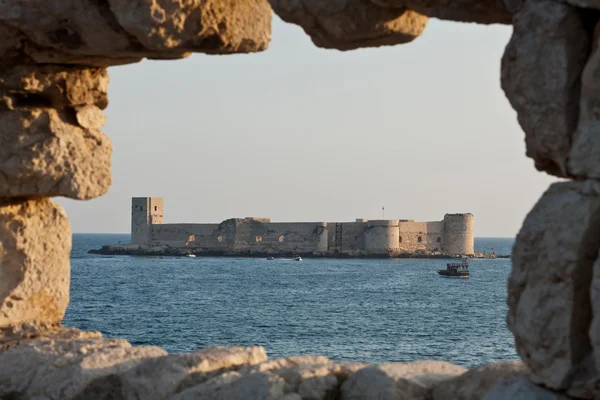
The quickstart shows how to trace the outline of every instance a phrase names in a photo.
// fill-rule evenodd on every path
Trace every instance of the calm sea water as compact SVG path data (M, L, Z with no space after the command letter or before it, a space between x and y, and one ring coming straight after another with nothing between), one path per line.
M505 326L506 304L506 284L510 268L510 259L476 260L471 262L471 278L467 280L443 279L434 272L444 265L445 260L352 260L306 259L302 262L236 258L180 258L89 255L87 251L107 243L129 242L129 235L75 235L73 239L71 301L64 323L78 328L100 330L106 337L123 337L137 345L158 345L170 352L189 352L210 345L263 345L271 357L299 354L323 354L337 361L392 362L422 359L440 359L468 367L489 361L517 359L512 337ZM476 250L508 254L514 239L480 238L476 240Z

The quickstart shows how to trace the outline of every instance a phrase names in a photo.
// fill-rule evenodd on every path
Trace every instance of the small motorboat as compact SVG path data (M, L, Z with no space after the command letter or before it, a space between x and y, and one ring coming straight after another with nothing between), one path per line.
M186 255L188 256L186 257L195 258L196 256L196 255L191 253Z
M300 256L296 256L295 258L294 256L294 261L302 261L302 258Z
M435 270L438 274L444 277L453 278L470 278L470 273L468 263L466 259L463 259L461 263L448 263L445 270Z
M266 258L268 259L266 260L274 260L275 258L271 256Z

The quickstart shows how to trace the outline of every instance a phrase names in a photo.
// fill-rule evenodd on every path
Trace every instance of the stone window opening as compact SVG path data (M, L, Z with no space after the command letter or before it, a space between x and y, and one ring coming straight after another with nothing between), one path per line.
M418 238L418 242L421 243L422 242L422 238L420 235Z
M399 236L399 243L402 243L403 239L402 236Z
M154 206L154 211L157 211L157 206Z
M436 243L441 243L441 239L439 236L436 241L438 242Z

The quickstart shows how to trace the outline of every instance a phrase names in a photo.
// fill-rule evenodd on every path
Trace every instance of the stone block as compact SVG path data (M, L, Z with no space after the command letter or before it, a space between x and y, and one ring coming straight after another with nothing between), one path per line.
M579 182L562 182L551 185L526 218L516 240L512 255L512 270L508 284L508 327L514 335L516 348L523 361L531 371L531 380L552 389L576 392L587 385L587 380L595 375L590 338L588 332L592 318L592 307L590 301L590 287L594 261L597 257L600 237L600 183L593 181Z
M186 57L191 52L201 52L215 54L244 53L266 50L270 41L272 12L267 0L194 0L182 2L174 2L170 0L113 0L100 2L91 0L16 0L0 3L0 38L5 39L0 47L0 53L19 52L21 59L29 58L38 63L47 64L72 64L98 66L106 66L137 62L144 57L159 59L174 59Z
M336 364L322 356L295 356L286 358L272 360L262 363L241 368L235 371L229 371L181 391L172 400L248 398L270 398L286 400L327 400L339 398L340 394L339 390L342 382L355 372L365 367L365 364L352 364L346 363Z
M447 380L434 387L432 391L432 400L480 400L496 385L503 382L507 382L528 374L528 370L522 362L498 362L479 366L453 379Z
M0 197L55 196L63 196L75 199L89 199L103 195L108 189L112 180L110 168L111 162L112 145L108 137L94 127L87 129L81 126L73 110L34 109L0 112L0 193ZM98 126L92 119L89 126Z
M150 2L143 0L109 0L110 8L121 26L147 49L157 52L181 49L211 53L245 53L266 50L270 41L272 11L267 0L197 0L175 3L170 0L154 0Z
M73 399L93 380L102 376L121 373L133 367L143 360L166 355L165 351L157 347L145 346L132 347L127 341L120 339L41 339L25 343L0 353L0 398L67 400ZM96 397L86 397L91 399Z
M0 102L10 109L33 108L43 107L61 109L68 107L78 107L88 105L93 105L101 109L107 108L108 102L107 92L109 83L109 77L106 68L94 68L48 65L36 65L26 64L13 67L3 72L0 76Z
M223 373L231 369L237 369L243 366L255 364L265 361L267 357L265 349L261 347L213 347L189 354L179 354L145 360L133 368L120 374L107 375L92 382L79 394L78 399L107 399L114 395L124 399L165 399L195 383L199 384L215 376Z
M360 369L346 380L341 387L341 400L376 400L380 399L399 400L423 400L427 399L432 388L442 382L456 377L466 372L466 369L446 362L436 361L415 361L417 362L404 363L382 364Z
M325 48L333 48L341 50L350 50L365 47L374 47L407 43L417 38L423 31L426 25L428 17L404 8L382 7L368 0L342 0L328 1L300 0L296 1L286 0L271 0L271 4L276 13L285 21L300 25L311 38L315 45Z
M502 60L502 72L501 77L502 87L512 106L517 112L519 122L525 133L527 156L533 159L538 170L561 177L568 177L567 165L572 139L578 123L581 75L588 57L591 39L582 10L554 0L528 0L515 15L513 33Z
M5 199L0 202L0 329L25 323L34 322L52 325L57 324L62 320L69 301L71 235L68 219L61 207L46 199L23 201L10 201Z
M84 331L74 328L67 328L55 323L48 324L48 323L34 321L30 322L13 325L0 329L0 352L4 351L10 348L39 339L50 339L54 340L61 339L97 339L102 337L101 333L96 331Z

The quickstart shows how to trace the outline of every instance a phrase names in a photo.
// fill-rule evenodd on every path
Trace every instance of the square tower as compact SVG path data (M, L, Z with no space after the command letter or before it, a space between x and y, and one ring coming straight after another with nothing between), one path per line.
M151 245L151 237L152 225L160 224L164 224L163 203L163 198L155 197L132 197L131 224L131 243L134 244Z

